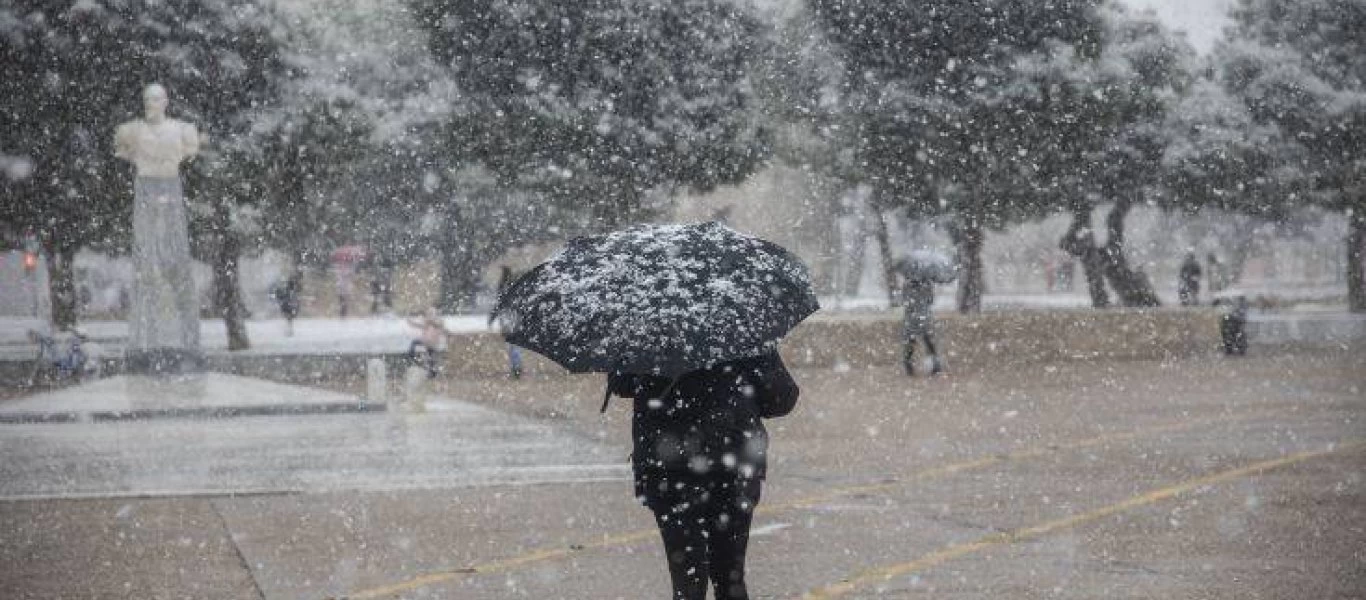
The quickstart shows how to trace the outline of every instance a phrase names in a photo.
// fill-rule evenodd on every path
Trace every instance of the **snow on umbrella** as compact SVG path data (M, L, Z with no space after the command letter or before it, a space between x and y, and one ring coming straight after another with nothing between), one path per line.
M805 264L782 247L712 222L692 225L645 225L608 234L573 239L555 256L521 276L500 297L495 311L507 324L506 341L541 353L573 372L615 371L675 376L719 362L761 354L818 307Z
M937 283L949 283L955 280L957 276L957 269L953 260L942 253L932 249L918 249L910 252L905 259L899 262L898 266L902 273L907 279L914 280L931 281Z

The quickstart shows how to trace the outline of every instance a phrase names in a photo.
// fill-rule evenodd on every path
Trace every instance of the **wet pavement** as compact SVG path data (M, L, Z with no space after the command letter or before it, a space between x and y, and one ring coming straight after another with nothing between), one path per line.
M891 368L794 371L804 394L793 416L770 422L773 458L750 550L750 587L754 598L1363 598L1366 590L1366 355L1346 352L1259 355L1236 361L1210 356L1184 361L1089 361L965 371L940 379L907 379ZM629 443L627 404L616 403L600 416L601 377L542 377L518 381L486 379L439 382L436 391L449 410L367 413L0 426L6 461L73 487L97 480L118 466L100 461L111 444L154 473L160 456L166 478L220 487L168 498L126 483L119 497L45 498L0 501L0 588L14 598L666 598L667 574L649 514L634 503L624 471L538 483L498 479L496 462L486 479L461 476L495 455L520 456L522 467L574 463L623 468ZM438 479L411 486L383 465L347 471L369 454L419 462ZM526 428L484 431L480 459L461 462L455 449L496 420ZM250 487L239 478L255 469L284 477L300 472L288 485ZM402 429L422 442L404 451ZM523 456L510 449L519 445L543 448Z

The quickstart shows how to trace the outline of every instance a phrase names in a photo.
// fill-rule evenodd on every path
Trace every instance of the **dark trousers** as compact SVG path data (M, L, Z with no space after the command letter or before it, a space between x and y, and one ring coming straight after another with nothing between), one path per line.
M942 372L942 367L933 338L932 334L928 333L918 336L912 336L906 339L903 348L903 364L906 374L913 374L915 365L914 356L918 338L922 340L932 361L931 374L937 374Z
M711 582L715 600L749 600L745 579L745 562L749 533L754 510L760 500L761 480L733 477L715 478L681 475L660 487L664 489L646 501L654 514L661 533L673 588L672 600L705 600L707 583Z
M427 370L429 378L435 378L438 373L438 366L439 362L438 351L434 348L428 346L419 340L413 340L410 345L408 356L411 361L423 367Z
M1246 355L1248 344L1245 330L1246 318L1231 315L1224 315L1220 321L1221 339L1225 355Z

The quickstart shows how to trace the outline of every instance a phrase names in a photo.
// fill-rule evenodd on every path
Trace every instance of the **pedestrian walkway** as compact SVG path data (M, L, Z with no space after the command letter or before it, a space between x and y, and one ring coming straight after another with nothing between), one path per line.
M476 484L597 481L626 478L625 450L611 448L565 429L449 398L431 398L423 414L372 404L345 394L230 375L208 374L197 383L162 384L158 393L149 393L150 382L123 376L10 401L0 407L0 499L15 499L305 492L452 487Z

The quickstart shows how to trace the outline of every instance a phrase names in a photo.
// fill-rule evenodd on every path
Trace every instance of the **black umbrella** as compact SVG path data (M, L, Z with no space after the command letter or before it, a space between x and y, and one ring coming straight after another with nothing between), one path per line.
M507 341L543 354L573 372L628 372L672 377L717 363L762 354L794 326L819 308L805 264L782 247L713 222L689 225L656 225L638 226L605 235L573 238L560 253L523 275L500 296L495 312L509 326L504 334Z

